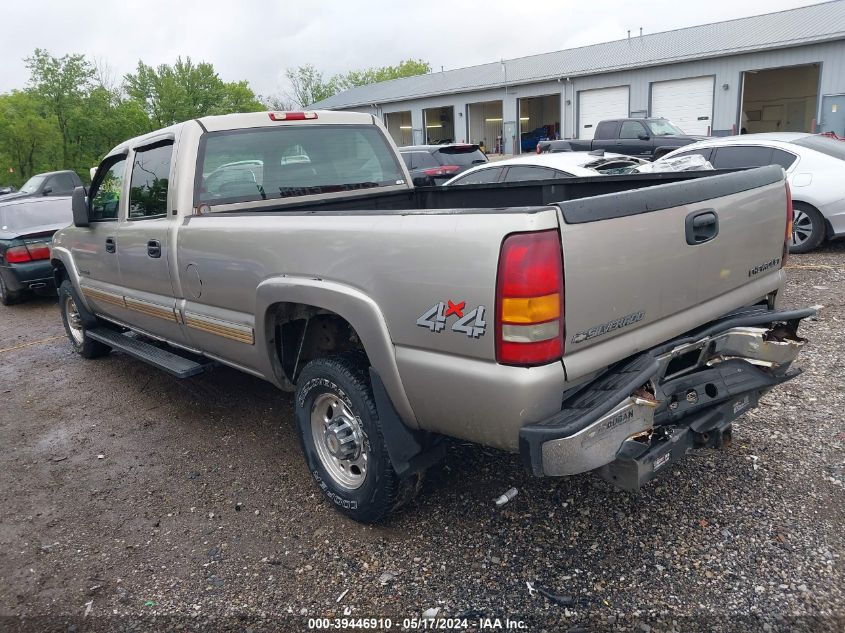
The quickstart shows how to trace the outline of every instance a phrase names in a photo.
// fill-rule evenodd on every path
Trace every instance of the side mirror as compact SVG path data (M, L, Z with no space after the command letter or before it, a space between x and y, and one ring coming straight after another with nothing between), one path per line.
M646 141L650 140L650 136L647 134L639 134L638 137L639 140Z
M74 189L72 196L72 205L73 225L77 227L88 227L89 225L88 207L86 197L85 189L83 186L79 186Z
M53 190L52 187L45 187L42 191L42 195L45 196L46 196L52 193Z

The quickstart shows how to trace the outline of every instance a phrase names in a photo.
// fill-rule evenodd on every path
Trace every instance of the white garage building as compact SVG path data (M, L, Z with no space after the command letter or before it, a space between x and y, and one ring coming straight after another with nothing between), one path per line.
M489 151L517 152L533 147L540 136L590 139L600 119L624 117L666 117L689 134L727 135L741 131L833 131L845 137L845 0L839 0L791 10L623 39L611 42L356 87L314 104L314 108L366 111L382 118L398 145L446 141L484 142Z

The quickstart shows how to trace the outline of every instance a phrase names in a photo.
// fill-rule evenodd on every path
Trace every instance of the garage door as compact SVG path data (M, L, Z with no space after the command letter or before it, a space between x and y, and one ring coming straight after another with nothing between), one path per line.
M583 139L592 139L597 125L601 120L608 119L626 118L629 114L629 86L581 91L579 93L578 138Z
M652 83L652 92L651 116L667 118L688 134L707 135L712 123L712 114L714 91L714 76L703 77Z

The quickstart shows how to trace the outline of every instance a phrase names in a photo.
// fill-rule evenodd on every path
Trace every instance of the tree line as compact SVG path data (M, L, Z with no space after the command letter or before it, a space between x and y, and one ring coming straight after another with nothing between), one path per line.
M285 71L290 87L284 94L265 96L256 95L246 81L224 82L210 63L178 58L175 63L153 67L139 61L136 70L118 79L107 63L77 53L56 57L41 48L24 60L31 77L25 88L0 95L0 185L10 184L19 186L35 173L72 168L87 182L90 167L97 165L106 152L123 140L179 122L208 115L280 109L304 108L350 87L430 72L429 64L420 60L405 60L396 65L352 71L326 78L311 63Z

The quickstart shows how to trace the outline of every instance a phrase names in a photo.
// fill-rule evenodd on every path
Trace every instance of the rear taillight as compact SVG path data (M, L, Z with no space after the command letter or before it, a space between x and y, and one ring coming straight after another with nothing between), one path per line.
M32 243L26 245L32 260L44 260L50 258L50 249L49 245L43 242Z
M782 268L784 267L789 254L789 247L792 235L794 215L794 209L790 186L788 181L786 181L786 225L783 250L780 266Z
M7 249L5 255L6 263L19 263L31 261L33 259L26 247L27 246L17 246Z
M563 267L560 236L556 230L515 234L507 237L502 246L499 262L496 303L497 361L502 364L526 366L542 365L559 359L563 355L564 308Z
M43 242L34 242L26 245L17 246L10 248L6 251L5 258L7 263L19 263L37 260L45 260L50 258L50 250L49 245Z
M536 153L537 154L541 154L541 146L539 142L538 142L535 149Z
M456 165L444 165L439 167L426 169L424 171L425 175L430 177L439 176L452 175L459 171L460 166Z

